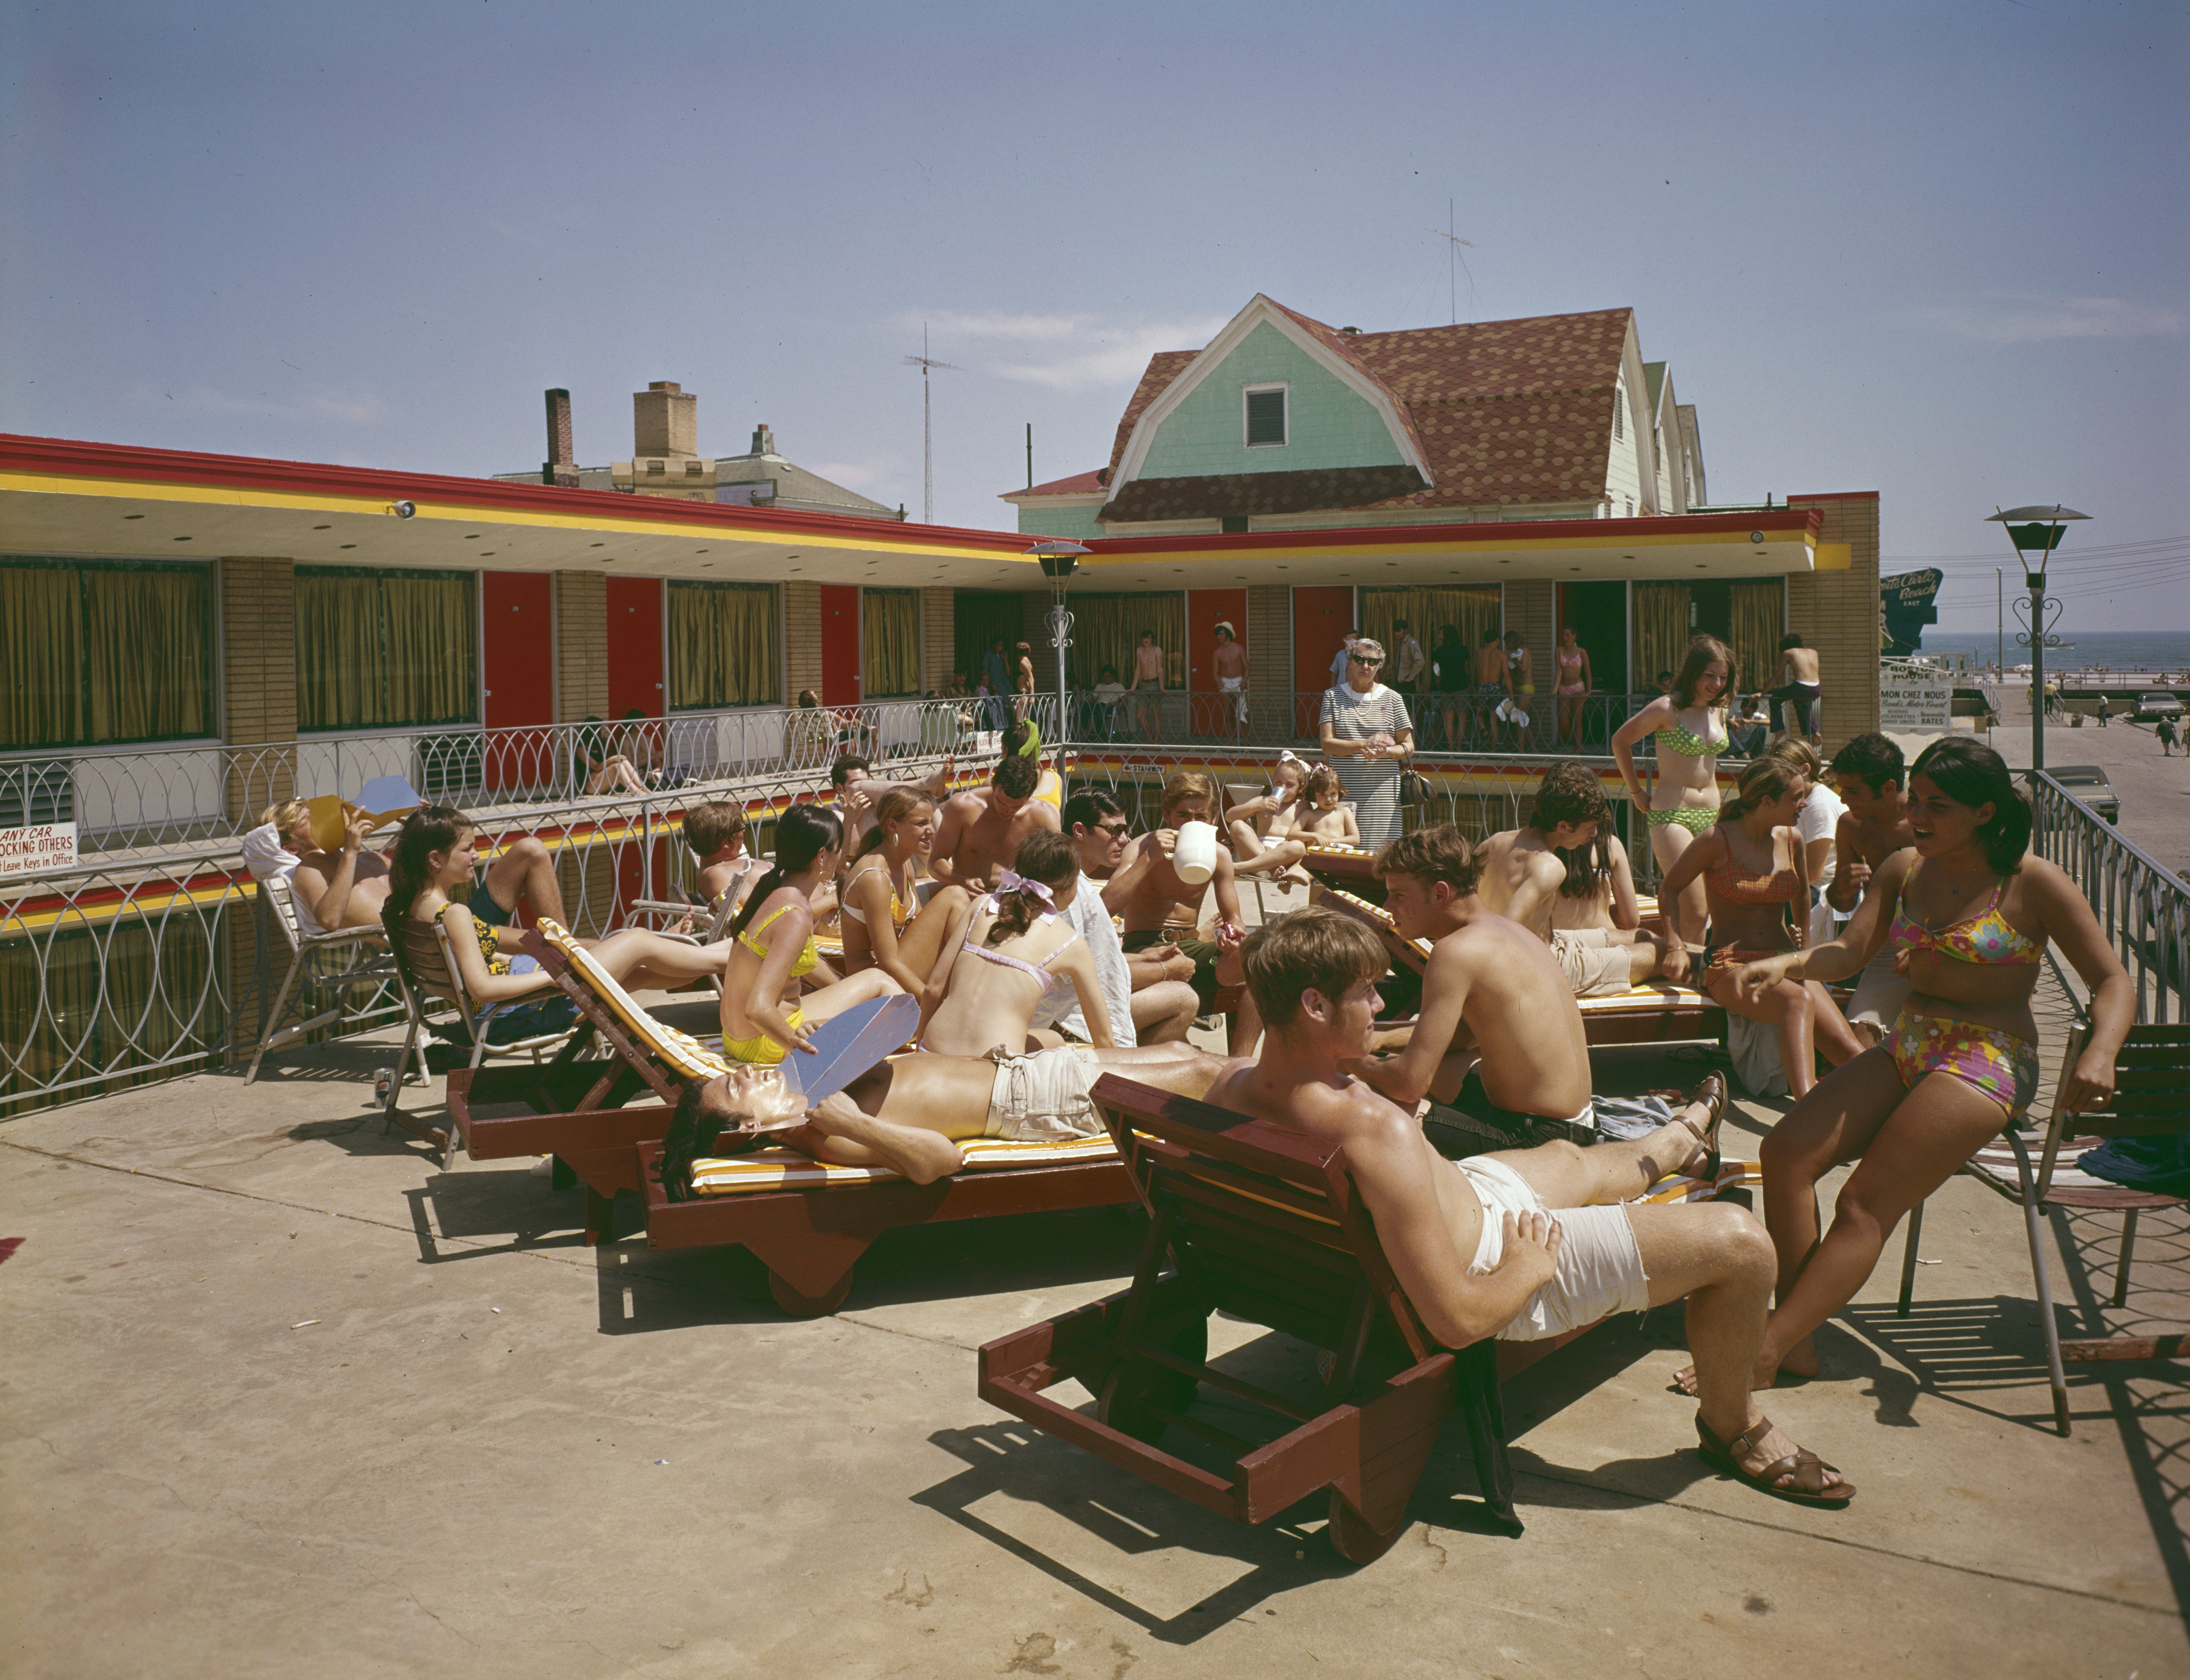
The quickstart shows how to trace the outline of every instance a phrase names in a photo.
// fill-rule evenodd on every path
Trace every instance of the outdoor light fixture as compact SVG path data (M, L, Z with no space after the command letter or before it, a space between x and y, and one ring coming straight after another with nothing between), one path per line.
M1069 720L1066 651L1069 648L1073 618L1066 605L1069 580L1078 568L1079 558L1092 552L1085 545L1065 540L1050 540L1035 545L1024 552L1036 558L1045 576L1051 580L1053 604L1047 618L1057 664L1058 706L1055 738L1062 744L1069 733Z
M400 519L408 519L414 517L417 512L416 505L413 501L404 500L393 503L389 511Z
M2052 551L2060 546L2067 522L2085 520L2091 517L2057 504L2049 506L2035 505L1995 512L1986 522L2003 523L2023 565L2028 592L2027 602L2019 597L2017 612L2027 628L2018 633L2017 643L2031 648L2032 769L2044 769L2044 648L2059 645L2059 637L2051 633L2064 606L2058 599L2049 601L2045 593L2047 562Z

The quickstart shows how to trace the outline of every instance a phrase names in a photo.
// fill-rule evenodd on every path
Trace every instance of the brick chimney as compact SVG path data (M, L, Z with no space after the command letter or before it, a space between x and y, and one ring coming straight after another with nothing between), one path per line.
M645 392L634 393L634 454L641 457L696 458L696 395L684 393L676 382L652 382Z
M570 398L568 389L553 387L546 392L547 438L548 458L542 468L542 484L575 488L579 484L573 442Z
M762 422L752 433L751 453L755 455L771 455L775 454L775 444L772 429L765 422Z

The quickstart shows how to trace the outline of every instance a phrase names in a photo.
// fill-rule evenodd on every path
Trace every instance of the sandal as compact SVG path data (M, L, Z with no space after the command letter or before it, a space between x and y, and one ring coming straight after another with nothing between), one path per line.
M1728 1093L1724 1077L1715 1072L1709 1074L1683 1098L1684 1105L1703 1104L1707 1109L1708 1122L1698 1136L1705 1151L1701 1177L1707 1181L1716 1181L1722 1167L1718 1134L1728 1106ZM1680 1123L1692 1128L1692 1123L1684 1120Z
M1750 1450L1755 1440L1768 1434L1773 1426L1763 1417L1729 1443L1721 1443L1699 1414L1696 1419L1700 1457L1706 1464L1773 1496L1799 1504L1838 1508L1847 1505L1857 1491L1851 1483L1826 1484L1823 1474L1838 1469L1805 1448L1780 1458L1757 1473L1743 1468L1738 1456ZM1779 1485L1780 1477L1790 1478L1790 1485Z

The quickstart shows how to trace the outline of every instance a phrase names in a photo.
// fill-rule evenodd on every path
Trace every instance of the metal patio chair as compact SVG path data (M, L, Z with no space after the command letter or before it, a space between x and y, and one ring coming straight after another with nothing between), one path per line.
M263 1021L261 1034L246 1076L247 1085L255 1082L265 1055L300 1042L315 1032L344 1022L361 1023L405 1009L396 965L383 931L378 927L344 929L315 934L304 931L289 881L270 876L258 884L272 922L287 947L290 962L280 991ZM300 990L325 998L332 1006L292 1027L281 1026L291 1000ZM351 1008L349 993L359 987L372 988L362 1008ZM395 987L394 999L380 1002L383 988ZM426 1074L423 1051L417 1059L420 1078Z

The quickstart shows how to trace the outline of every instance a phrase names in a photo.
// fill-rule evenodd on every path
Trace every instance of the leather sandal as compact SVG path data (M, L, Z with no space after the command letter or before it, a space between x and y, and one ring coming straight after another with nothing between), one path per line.
M1838 1469L1805 1448L1782 1457L1756 1473L1743 1468L1739 1456L1751 1450L1756 1440L1768 1434L1773 1425L1763 1417L1729 1443L1721 1443L1699 1414L1695 1421L1699 1440L1699 1456L1706 1464L1773 1496L1799 1504L1836 1508L1847 1506L1857 1491L1851 1483L1826 1484L1824 1473ZM1781 1477L1790 1478L1789 1485L1779 1485Z
M1699 1137L1705 1151L1701 1178L1714 1182L1721 1171L1722 1157L1719 1147L1719 1134L1728 1106L1728 1095L1727 1083L1722 1076L1716 1072L1709 1074L1684 1097L1686 1105L1703 1104L1707 1109L1708 1120Z

